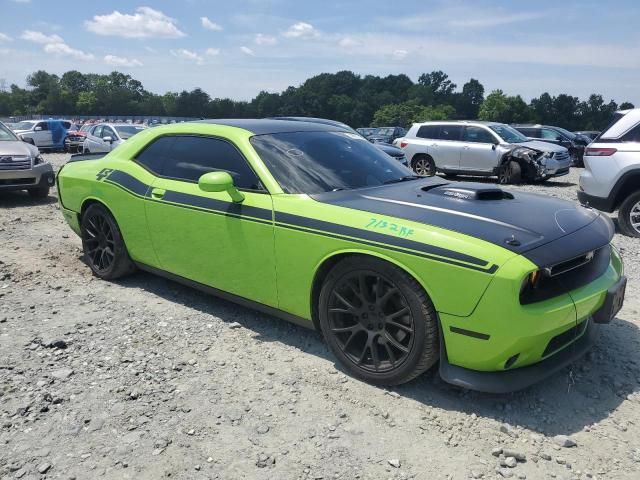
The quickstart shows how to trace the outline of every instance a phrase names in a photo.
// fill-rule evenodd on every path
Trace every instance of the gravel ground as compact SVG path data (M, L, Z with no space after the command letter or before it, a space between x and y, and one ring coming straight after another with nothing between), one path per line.
M626 305L612 325L602 327L598 345L584 359L540 385L506 396L484 395L447 386L431 371L412 383L388 391L348 378L336 365L318 334L143 273L112 283L96 280L81 260L81 242L64 223L53 191L48 201L34 201L23 193L0 194L0 478L219 479L333 479L595 478L638 479L640 474L639 267L640 241L616 235L614 242L625 258L629 283ZM519 188L574 200L579 170L566 177L540 185ZM68 157L53 153L47 156L58 168Z

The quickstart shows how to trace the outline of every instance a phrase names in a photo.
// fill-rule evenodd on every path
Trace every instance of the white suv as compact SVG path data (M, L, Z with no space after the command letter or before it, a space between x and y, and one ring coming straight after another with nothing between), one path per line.
M612 212L618 209L618 223L621 231L628 236L640 237L640 108L615 112L613 121L585 150L584 158L585 168L579 179L578 197L581 202L602 211Z
M502 123L471 121L418 122L412 126L405 137L398 139L393 143L404 149L411 166L418 175L434 175L437 171L452 176L459 175L498 176L500 183L518 183L523 180L535 181L568 174L571 162L567 149L557 145L529 139L513 128Z

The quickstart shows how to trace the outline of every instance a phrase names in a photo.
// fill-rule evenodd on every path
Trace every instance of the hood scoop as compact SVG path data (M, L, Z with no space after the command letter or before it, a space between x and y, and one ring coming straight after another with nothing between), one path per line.
M481 201L504 200L510 200L514 198L512 194L496 187L477 188L444 186L439 186L435 188L423 187L422 190L427 191L431 194L461 200Z

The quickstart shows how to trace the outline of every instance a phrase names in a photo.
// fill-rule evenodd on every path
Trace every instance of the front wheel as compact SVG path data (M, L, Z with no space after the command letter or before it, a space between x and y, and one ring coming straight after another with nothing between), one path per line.
M330 348L339 361L352 375L369 383L382 386L402 384L415 378L432 366L439 359L438 326L437 318L432 302L419 284L402 270L384 261L371 257L356 256L340 261L331 271L323 284L319 299L319 317L321 330Z
M621 231L626 235L634 237L640 237L640 190L628 196L621 205L618 214L618 221Z
M100 204L94 203L88 207L82 216L81 223L81 235L85 260L95 275L106 280L116 279L134 271L135 267L129 256L120 231L115 220L109 211Z
M517 184L521 183L522 176L521 173L521 166L515 161L510 161L503 165L500 169L498 177L500 184Z

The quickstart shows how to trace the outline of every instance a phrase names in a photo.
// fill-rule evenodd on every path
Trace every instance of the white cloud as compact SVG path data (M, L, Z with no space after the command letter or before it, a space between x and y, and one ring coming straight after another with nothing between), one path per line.
M254 41L256 45L267 45L271 46L277 44L277 39L273 36L269 35L265 35L261 33L256 34Z
M125 57L121 57L113 55L107 55L104 57L104 61L106 64L118 67L135 67L144 66L141 62L136 59L130 59Z
M341 47L348 48L356 47L362 44L357 40L352 37L349 36L341 38L338 43Z
M196 52L185 49L173 49L169 51L173 56L193 61L198 65L204 65L204 58Z
M523 13L521 14L509 14L503 15L499 14L483 17L473 17L451 20L448 24L454 27L473 28L486 28L510 24L518 22L535 20L541 18L543 15L539 13Z
M51 35L47 35L41 32L28 30L24 30L20 37L20 38L29 41L36 43L43 44L60 43L64 43L64 40L59 36L55 34Z
M408 51L403 49L397 49L392 52L392 54L393 58L399 60L405 59L408 54Z
M220 53L220 49L214 48L207 48L205 51L205 55L210 56L218 56Z
M15 3L21 3L23 4L30 3L31 0L11 0Z
M250 48L246 46L241 46L240 49L244 54L251 56L255 56L255 52Z
M52 43L44 45L44 52L58 56L64 56L71 57L75 59L86 61L94 59L94 55L71 47L64 43Z
M290 38L311 38L318 37L319 33L311 24L304 22L299 22L290 26L288 30L283 33L283 36Z
M11 37L5 34L0 32L0 42L9 42L13 40Z
M138 7L135 14L123 14L116 10L110 14L104 15L95 15L92 20L86 21L85 25L88 30L99 35L116 36L127 38L148 38L152 37L169 38L177 38L185 36L184 32L180 31L176 25L176 20L157 10L147 7Z
M215 31L220 31L224 29L218 24L212 21L207 17L200 17L201 21L202 27L208 30Z

